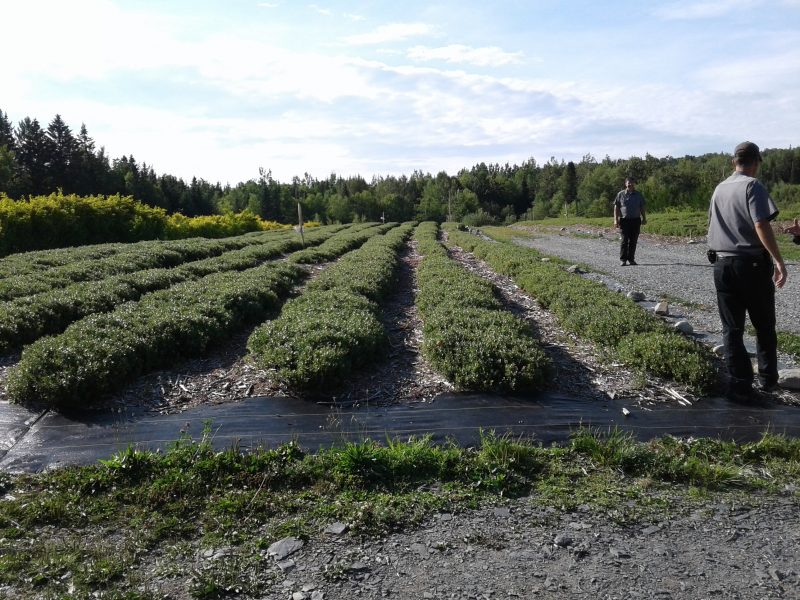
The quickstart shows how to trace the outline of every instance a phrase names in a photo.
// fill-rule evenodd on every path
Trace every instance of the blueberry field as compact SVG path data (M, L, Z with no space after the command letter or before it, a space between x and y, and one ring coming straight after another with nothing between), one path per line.
M2 358L2 392L10 402L61 409L112 406L121 399L162 407L235 400L252 395L287 394L312 400L346 398L384 402L430 398L443 391L534 395L547 390L596 396L667 387L685 396L712 391L718 367L711 350L679 333L623 295L572 272L557 260L546 260L534 250L467 232L453 224L419 223L366 223L307 228L303 237L290 230L261 231L229 238L108 244L14 254L0 260L0 351ZM528 312L518 309L521 302L529 304ZM577 378L586 383L576 391Z

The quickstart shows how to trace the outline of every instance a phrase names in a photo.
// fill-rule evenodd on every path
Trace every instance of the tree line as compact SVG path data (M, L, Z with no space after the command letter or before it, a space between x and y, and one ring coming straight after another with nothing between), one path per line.
M636 177L652 213L674 208L705 209L716 184L731 173L731 154L717 153L694 156L657 158L652 156L598 160L589 153L577 162L551 159L540 165L533 157L519 165L480 163L451 175L443 171L434 175L420 171L400 176L375 176L369 182L360 176L342 177L334 173L322 180L306 174L289 182L276 182L269 170L259 169L259 177L230 186L194 178L189 182L169 174L157 175L152 166L128 156L110 159L102 146L98 149L83 123L76 135L58 114L44 128L35 118L25 117L15 127L0 109L0 191L17 200L61 190L65 194L92 195L128 195L145 204L188 216L236 213L247 210L269 221L295 222L298 202L304 207L304 217L324 222L347 222L363 220L461 220L475 225L563 215L610 216L611 204L626 175ZM766 149L760 177L779 205L800 204L800 148Z

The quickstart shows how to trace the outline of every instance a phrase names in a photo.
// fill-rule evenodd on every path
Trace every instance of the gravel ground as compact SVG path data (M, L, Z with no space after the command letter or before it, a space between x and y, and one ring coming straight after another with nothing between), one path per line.
M754 498L751 504L723 501L687 508L665 519L629 522L623 517L613 521L583 505L572 513L539 506L533 498L514 500L504 505L458 514L438 514L419 529L359 543L335 526L274 564L274 592L267 597L301 600L349 600L353 598L496 600L517 598L678 599L724 598L730 599L800 598L800 579L798 574L800 527L796 497Z
M537 232L535 237L518 238L517 242L545 253L590 266L605 277L597 277L609 283L615 283L626 291L635 290L644 292L649 300L661 300L665 295L690 304L680 308L690 315L695 328L718 334L721 328L717 311L712 269L705 256L707 247L704 239L669 238L644 234L640 238L636 253L637 266L619 266L619 235L612 230L574 228L569 230L552 233ZM797 300L800 293L800 265L791 261L787 264L788 276L786 285L776 293L777 329L800 334L800 304Z

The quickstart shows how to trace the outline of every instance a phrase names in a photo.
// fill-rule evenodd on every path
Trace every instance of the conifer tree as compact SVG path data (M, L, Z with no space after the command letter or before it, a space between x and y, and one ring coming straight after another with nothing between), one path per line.
M9 120L7 114L0 110L0 147L6 146L8 150L14 151L15 149L13 126Z
M18 175L20 182L21 188L31 195L42 195L50 192L48 181L48 160L51 155L50 142L47 136L36 119L24 118L18 125L16 132L16 156L20 171Z
M46 133L49 143L50 156L49 161L49 184L54 189L59 188L66 192L72 192L75 188L74 175L71 166L76 147L76 141L70 129L58 113L48 126Z

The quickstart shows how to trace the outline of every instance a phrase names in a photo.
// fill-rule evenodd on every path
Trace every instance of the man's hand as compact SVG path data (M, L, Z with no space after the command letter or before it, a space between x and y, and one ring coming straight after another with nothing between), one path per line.
M800 221L796 218L793 225L784 229L784 232L796 236L800 236Z
M782 288L786 281L788 274L784 263L780 262L780 263L775 262L775 270L773 276L773 280L777 288Z

